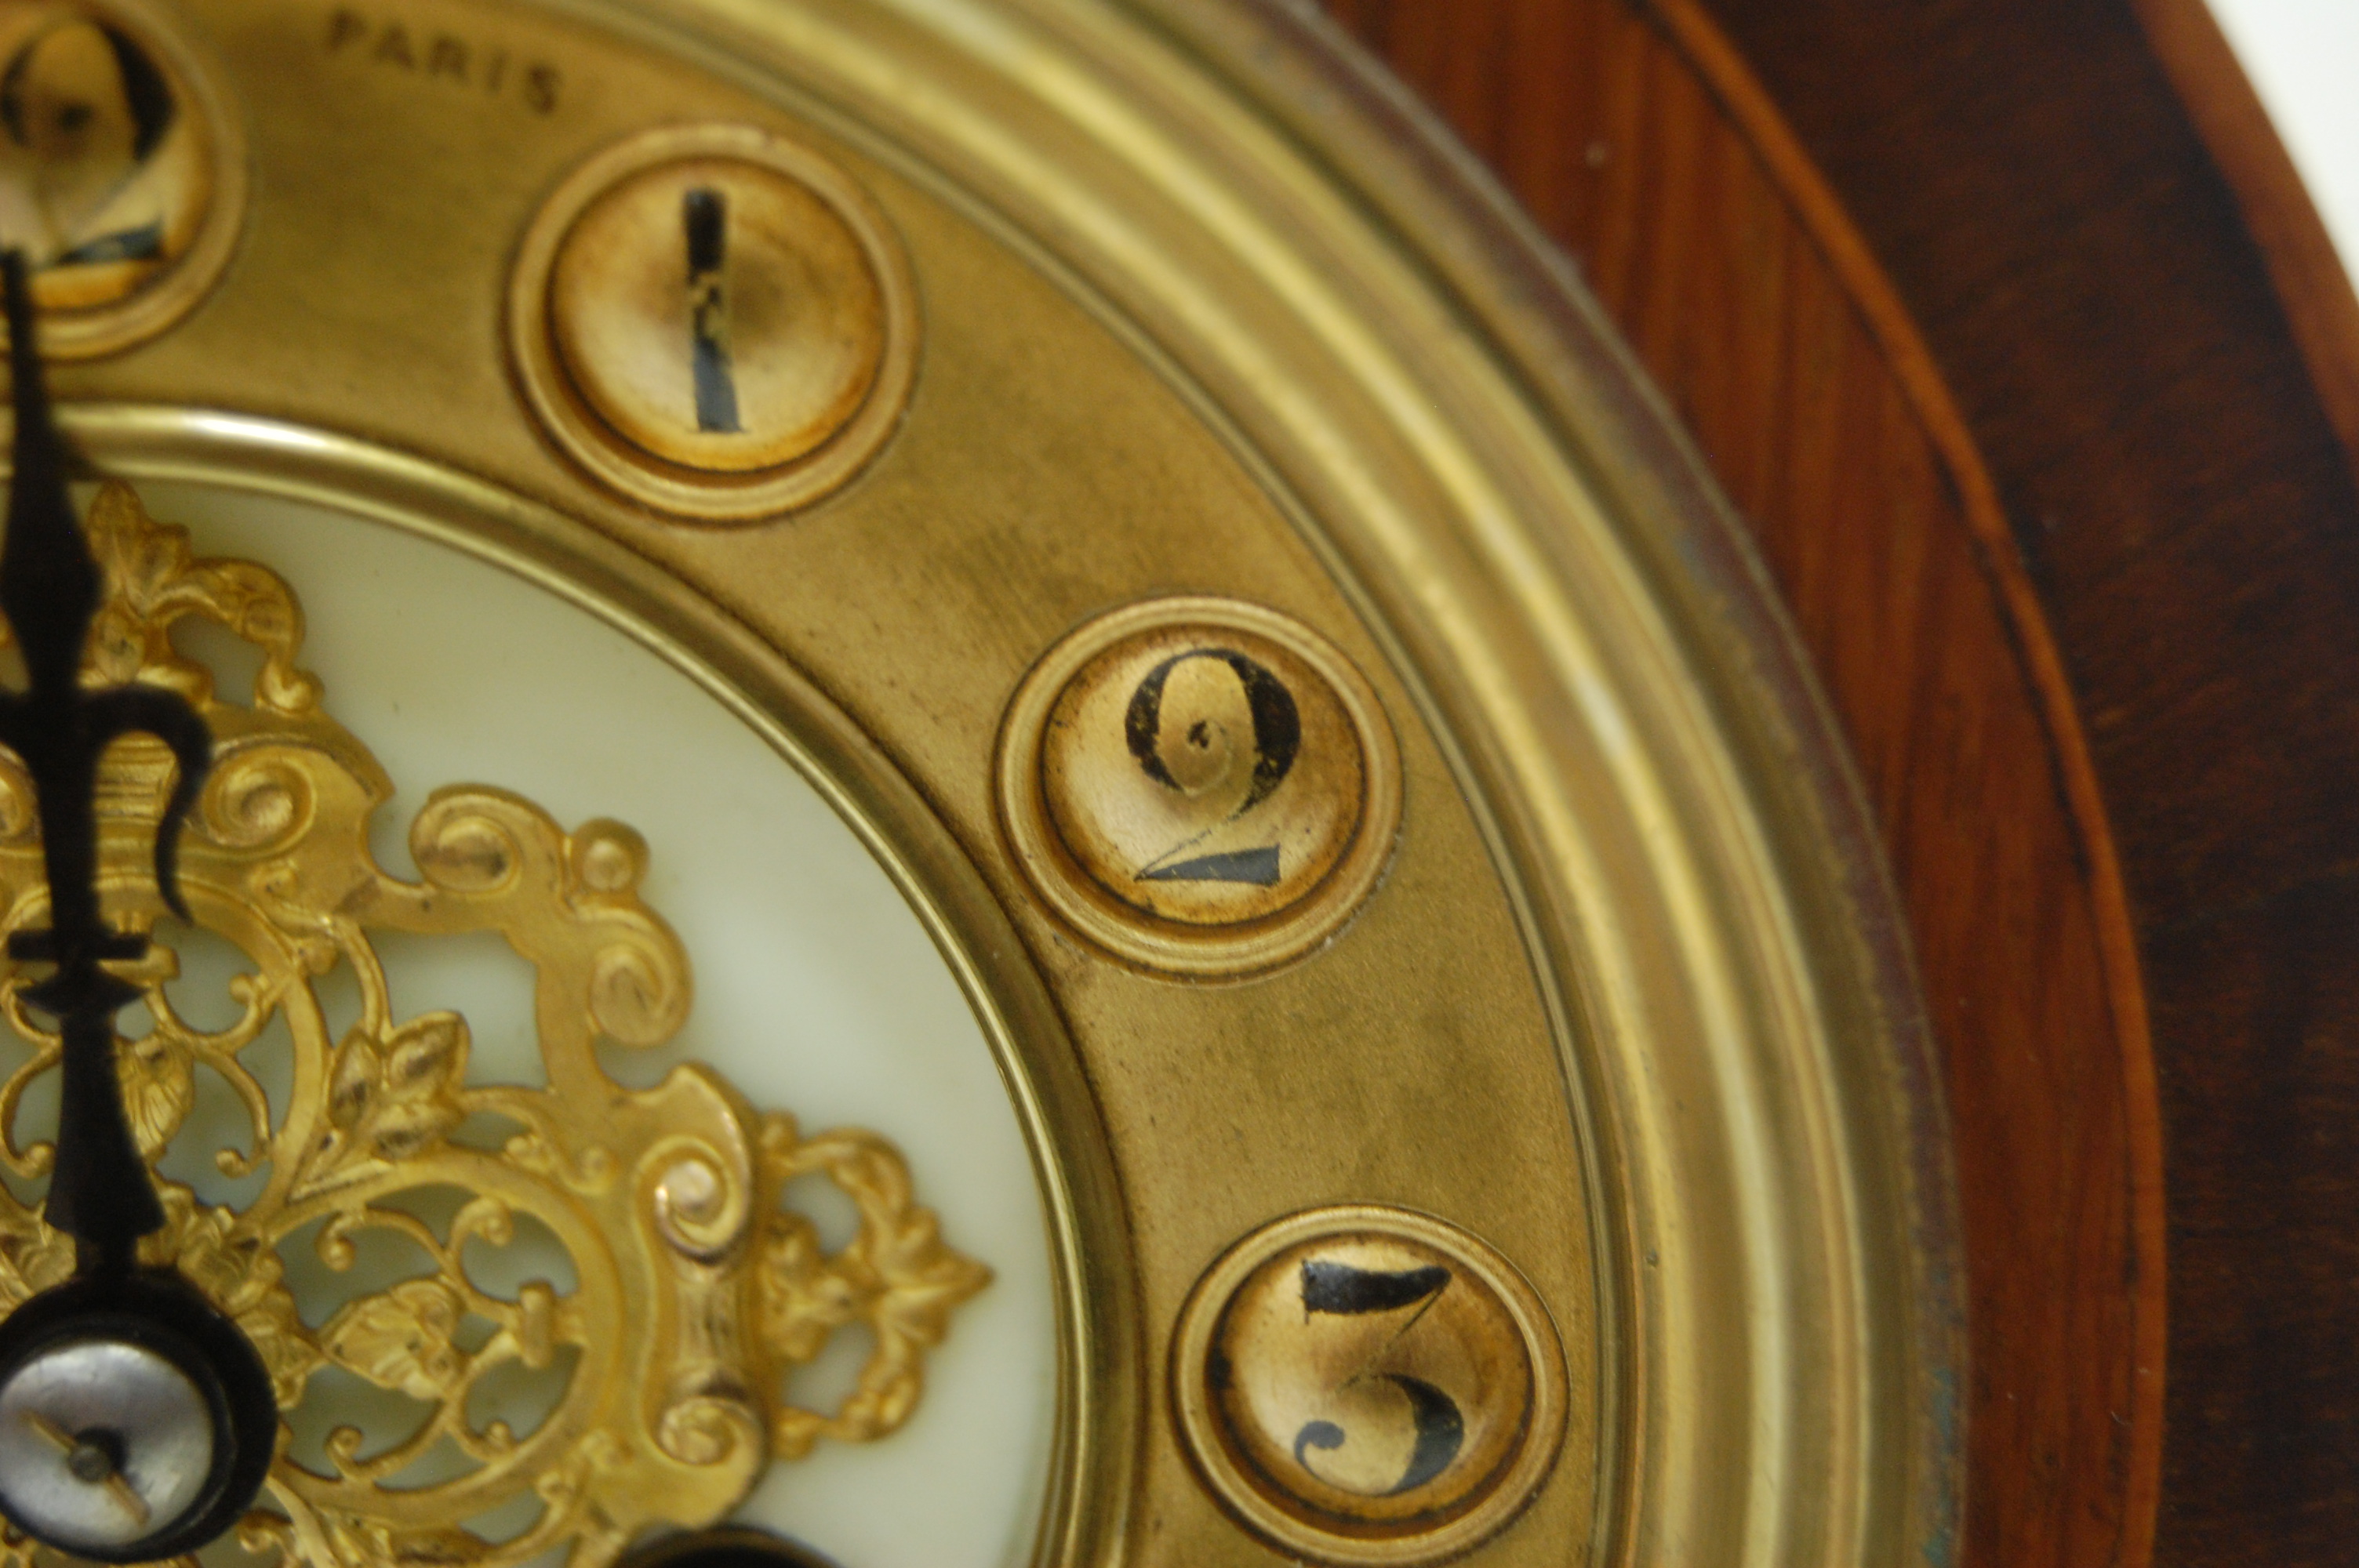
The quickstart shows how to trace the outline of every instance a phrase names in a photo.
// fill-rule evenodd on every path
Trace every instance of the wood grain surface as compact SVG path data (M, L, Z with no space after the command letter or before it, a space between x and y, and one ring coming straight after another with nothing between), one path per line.
M1852 739L1911 917L1920 969L1947 1065L1969 1257L1973 1362L1965 1560L1980 1566L2127 1564L2163 1562L2229 1562L2288 1532L2260 1519L2278 1407L2310 1393L2261 1328L2291 1308L2310 1357L2321 1327L2294 1298L2348 1292L2359 1270L2341 1239L2300 1269L2299 1293L2260 1253L2332 1206L2328 1162L2359 1078L2303 1049L2321 1017L2359 1015L2359 985L2315 964L2306 920L2225 931L2243 845L2254 808L2314 819L2323 802L2281 800L2264 711L2308 728L2330 649L2307 682L2286 671L2272 605L2218 572L2229 532L2247 569L2276 555L2273 597L2293 593L2313 520L2342 503L2320 402L2269 297L2271 275L2126 6L1818 0L1332 0L1332 13L1430 99L1576 258L1750 522ZM2258 1170L2288 1163L2267 1127L2290 1112L2295 1173L2324 1181L2318 1198L2282 1207ZM2155 1046L2170 1073L2168 1246ZM2149 1038L2142 950L2161 1007L2159 1042ZM2310 912L2352 931L2353 894ZM2107 803L2128 824L2123 866Z
M2190 81L2235 70L2189 36L2158 55L2141 6L2089 0L1979 0L1970 6L1863 0L1713 0L1714 8L1877 252L1963 406L2028 556L2089 724L2147 960L2169 1158L2170 1387L2157 1560L2188 1564L2349 1563L2359 1530L2359 1227L2358 1004L2359 925L2349 917L2359 854L2359 496L2316 367L2359 357L2359 343L2321 341L2332 310L2286 292L2290 276L2251 215L2268 200L2189 109Z

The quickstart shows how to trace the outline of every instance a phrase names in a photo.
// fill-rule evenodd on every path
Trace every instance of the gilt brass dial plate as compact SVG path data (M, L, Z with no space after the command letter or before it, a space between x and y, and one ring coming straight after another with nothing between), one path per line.
M1428 1328L1523 1347L1535 1426L1423 1510L1358 1535L1374 1561L1845 1566L1943 1551L1954 1514L1955 1275L1940 1112L1862 804L1732 522L1635 387L1574 287L1292 14L1203 0L173 0L168 13L245 135L254 193L218 281L165 332L55 371L63 422L94 466L142 486L176 479L388 523L493 560L662 654L806 773L902 891L972 1009L1029 1150L1053 1283L1032 1327L1057 1342L1054 1444L1003 1499L1030 1524L938 1554L942 1568L1269 1564L1304 1556L1207 1475L1174 1398L1174 1352L1209 1270L1285 1216L1361 1207L1430 1216L1462 1251L1512 1265ZM788 367L715 314L712 205L751 215L760 184L632 182L665 159L601 166L686 128L761 147L857 242L884 308L882 347L784 334ZM745 375L809 376L777 444L716 460L693 400L699 354ZM605 195L619 232L654 224L677 281L549 286L564 237ZM878 1515L908 1510L953 1450L993 1443L987 1419L946 1433L921 1402L900 1433L858 1450ZM1125 826L1171 791L1130 747L1130 710L1167 659L1170 666L1140 724L1144 752L1214 820L1151 844ZM1245 881L1138 879L1180 839L1280 811L1282 834L1202 844ZM621 341L676 345L660 417L597 369ZM605 412L560 367L549 308L592 313L638 289L637 327L611 341L582 313L568 350ZM668 1166L649 1178L692 1260L709 1191L700 1172ZM853 285L821 296L868 320L842 235L812 218L810 265ZM754 1521L793 1530L777 1467L753 1484ZM666 1504L616 1466L613 1513L653 1520ZM1332 1535L1348 1505L1317 1497L1270 1507ZM325 1568L377 1568L391 1548L297 1549ZM1381 1368L1480 1403L1439 1360ZM1124 617L1180 601L1180 642ZM1077 746L1064 769L1054 719L1070 687ZM1293 761L1266 686L1295 707ZM436 1548L490 1564L496 1542Z

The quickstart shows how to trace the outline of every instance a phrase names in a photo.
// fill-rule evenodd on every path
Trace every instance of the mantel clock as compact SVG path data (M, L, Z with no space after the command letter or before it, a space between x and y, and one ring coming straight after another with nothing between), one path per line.
M1864 1563L1939 1552L1955 1531L1956 1285L1947 1156L1911 982L1854 784L1739 535L1574 285L1377 81L1290 12L1135 0L9 0L0 3L0 243L10 254L15 484L0 581L16 664L0 713L0 1504L8 1557L459 1568L758 1558L883 1564Z

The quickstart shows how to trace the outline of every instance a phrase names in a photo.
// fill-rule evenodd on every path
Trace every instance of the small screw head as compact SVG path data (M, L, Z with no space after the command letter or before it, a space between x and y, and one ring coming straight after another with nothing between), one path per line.
M77 1435L66 1455L66 1467L76 1479L91 1485L101 1485L119 1473L121 1466L122 1440L119 1434L103 1429L92 1429Z
M212 1403L185 1370L154 1348L126 1338L65 1338L31 1354L0 1383L0 1509L38 1538L81 1554L119 1558L175 1525L201 1501L214 1467L218 1434Z

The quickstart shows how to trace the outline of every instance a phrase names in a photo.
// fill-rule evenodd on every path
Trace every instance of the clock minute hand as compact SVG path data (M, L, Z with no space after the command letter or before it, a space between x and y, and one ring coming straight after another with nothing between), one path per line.
M71 507L61 441L55 429L35 335L35 315L24 257L13 250L0 256L9 336L16 429L5 544L0 544L0 603L24 655L29 680L22 694L0 694L0 741L16 752L31 775L41 827L50 907L50 929L11 936L10 957L54 962L55 973L26 991L26 1000L60 1021L63 1090L47 1219L90 1248L103 1267L128 1268L139 1237L162 1227L164 1214L125 1114L115 1066L114 1014L137 990L100 968L101 959L138 959L147 949L145 936L111 930L100 917L94 792L99 762L107 743L139 731L164 741L178 762L179 778L155 838L155 876L167 904L186 918L174 867L179 830L210 765L212 737L201 717L177 694L144 685L85 690L80 677L83 649L101 600L102 577Z
M158 1193L131 1131L117 1076L114 1012L138 992L101 965L146 954L144 935L111 930L100 916L96 786L105 746L133 731L158 737L177 759L179 778L156 834L156 875L166 903L186 916L174 869L179 825L196 797L211 758L211 733L195 709L174 693L137 684L86 690L81 679L83 649L102 601L103 577L71 509L64 452L49 407L27 268L20 254L0 254L13 382L15 457L0 561L0 603L25 656L26 689L0 695L0 739L29 772L40 822L49 902L49 929L13 935L9 955L56 966L25 998L60 1021L63 1087L47 1220L77 1239L76 1272L0 1315L0 1511L13 1527L59 1551L105 1563L150 1563L196 1550L228 1530L251 1505L270 1468L278 1425L273 1382L252 1341L201 1289L172 1268L139 1268L136 1243L166 1220Z

